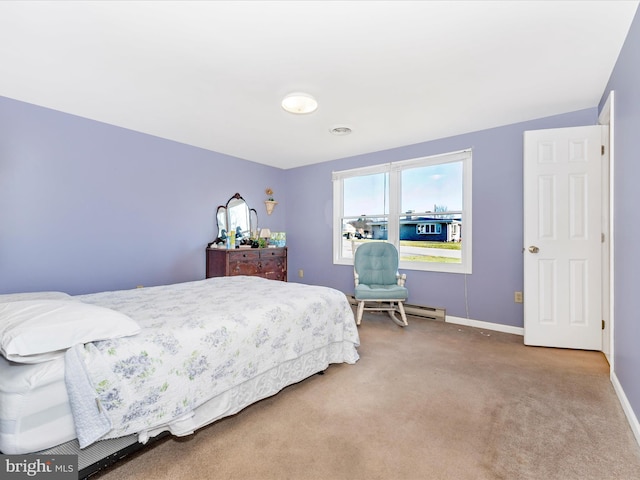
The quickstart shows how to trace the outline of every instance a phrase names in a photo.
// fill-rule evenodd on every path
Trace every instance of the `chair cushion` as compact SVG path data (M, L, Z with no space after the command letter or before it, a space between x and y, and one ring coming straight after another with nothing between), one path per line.
M384 242L373 242L360 245L356 250L354 262L354 267L359 276L359 282L362 284L393 285L397 284L397 280L396 275L398 267L398 253L395 247L391 244Z
M391 301L389 300L402 301L408 299L408 289L405 287L397 285L380 285L376 284L370 285L359 284L355 289L355 296L356 300L384 300Z

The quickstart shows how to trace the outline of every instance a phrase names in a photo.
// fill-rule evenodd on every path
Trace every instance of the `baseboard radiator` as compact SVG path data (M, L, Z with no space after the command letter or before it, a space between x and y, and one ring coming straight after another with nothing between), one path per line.
M414 305L404 303L404 308L407 315L432 319L432 320L445 321L446 314L446 310L443 308L426 306ZM353 305L357 305L358 303L353 295L346 295L349 303Z

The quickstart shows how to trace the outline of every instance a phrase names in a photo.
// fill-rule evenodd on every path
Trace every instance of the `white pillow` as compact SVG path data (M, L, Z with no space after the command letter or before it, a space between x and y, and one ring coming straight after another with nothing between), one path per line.
M0 294L0 303L19 301L28 300L44 300L57 299L62 300L66 299L70 300L73 298L68 294L63 292L53 291L46 291L42 292L29 292L9 294Z
M59 300L26 300L0 304L0 352L10 361L21 363L40 363L64 355L65 350L77 344L132 335L140 331L139 325L125 314L106 308L77 301Z

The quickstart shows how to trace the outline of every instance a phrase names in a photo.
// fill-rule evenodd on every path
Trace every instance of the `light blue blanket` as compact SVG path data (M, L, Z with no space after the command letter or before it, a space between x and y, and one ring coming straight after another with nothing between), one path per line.
M102 409L97 396L91 384L89 375L86 371L80 356L84 345L78 345L67 350L65 357L65 381L76 428L76 432L80 448L84 448L107 434L111 430L112 425L108 417Z

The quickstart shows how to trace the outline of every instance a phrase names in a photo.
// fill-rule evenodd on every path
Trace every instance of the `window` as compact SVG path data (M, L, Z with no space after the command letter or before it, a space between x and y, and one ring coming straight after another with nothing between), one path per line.
M471 150L383 164L333 173L334 197L334 264L353 264L353 253L360 243L374 241L388 241L398 248L400 255L400 268L408 269L462 273L471 273Z
M420 235L435 234L440 234L442 229L441 224L427 223L416 223L416 234Z

